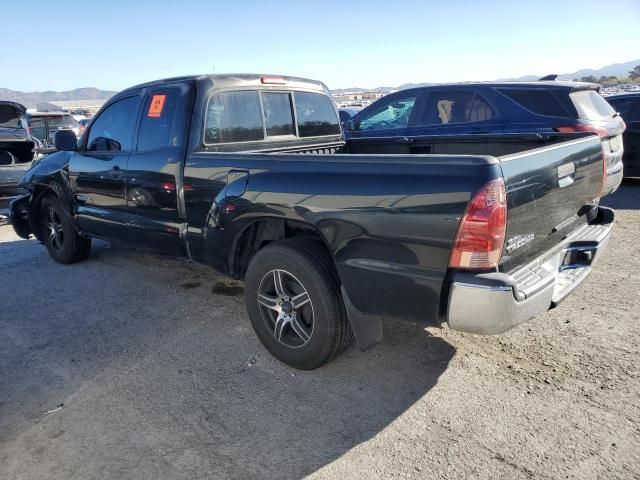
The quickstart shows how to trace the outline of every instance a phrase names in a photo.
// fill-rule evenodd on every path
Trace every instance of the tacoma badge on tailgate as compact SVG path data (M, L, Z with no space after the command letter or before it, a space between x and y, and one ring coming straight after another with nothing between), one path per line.
M533 241L535 237L535 233L528 233L530 234L520 235L511 238L507 240L506 249L507 253L510 253Z

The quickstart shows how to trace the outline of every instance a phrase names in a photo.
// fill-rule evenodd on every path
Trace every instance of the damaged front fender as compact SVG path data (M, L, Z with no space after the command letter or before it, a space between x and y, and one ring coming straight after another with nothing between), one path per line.
M40 200L49 192L54 194L66 204L71 212L72 208L71 194L67 168L69 157L68 152L61 151L49 155L41 160L25 173L18 186L29 191L29 194L16 197L10 204L10 217L11 223L17 235L26 239L32 235L41 240L41 235L39 230L38 209Z

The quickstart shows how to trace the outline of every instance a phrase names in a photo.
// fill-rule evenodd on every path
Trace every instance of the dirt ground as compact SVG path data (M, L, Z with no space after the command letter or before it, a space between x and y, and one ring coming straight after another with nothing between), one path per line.
M422 329L411 324L386 323L384 343L364 354L353 345L333 363L313 372L294 371L274 360L258 342L246 317L239 287L196 265L99 243L87 262L68 267L55 264L38 242L18 239L9 226L0 226L0 479L62 479L301 478L370 478L593 479L640 478L640 254L640 182L628 184L605 202L617 208L617 220L608 251L585 284L556 309L500 337L479 337L436 328Z

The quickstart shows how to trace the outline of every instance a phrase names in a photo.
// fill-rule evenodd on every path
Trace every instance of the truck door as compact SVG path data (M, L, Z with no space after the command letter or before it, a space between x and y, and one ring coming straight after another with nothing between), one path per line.
M135 94L117 99L105 107L91 123L89 128L82 140L78 151L71 153L69 168L70 179L78 207L77 222L82 230L93 235L116 239L126 238L127 208L125 197L125 173L134 135L134 130L139 112L140 96Z
M144 92L139 126L136 141L129 158L126 173L126 209L129 215L130 231L128 242L142 248L172 255L183 255L182 229L186 227L183 209L183 190L191 187L182 183L182 169L186 151L190 116L193 103L193 87L189 84L181 83L173 85L152 88Z

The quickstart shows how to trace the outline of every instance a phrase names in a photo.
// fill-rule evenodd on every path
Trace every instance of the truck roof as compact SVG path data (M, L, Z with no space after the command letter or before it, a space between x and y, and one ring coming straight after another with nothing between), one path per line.
M175 83L183 81L210 81L218 88L244 87L279 86L289 88L300 88L328 92L328 89L325 84L319 81L310 79L272 74L264 74L230 73L228 74L210 74L183 76L166 78L148 82L130 87L124 90L120 93L136 89L150 87L170 83Z

